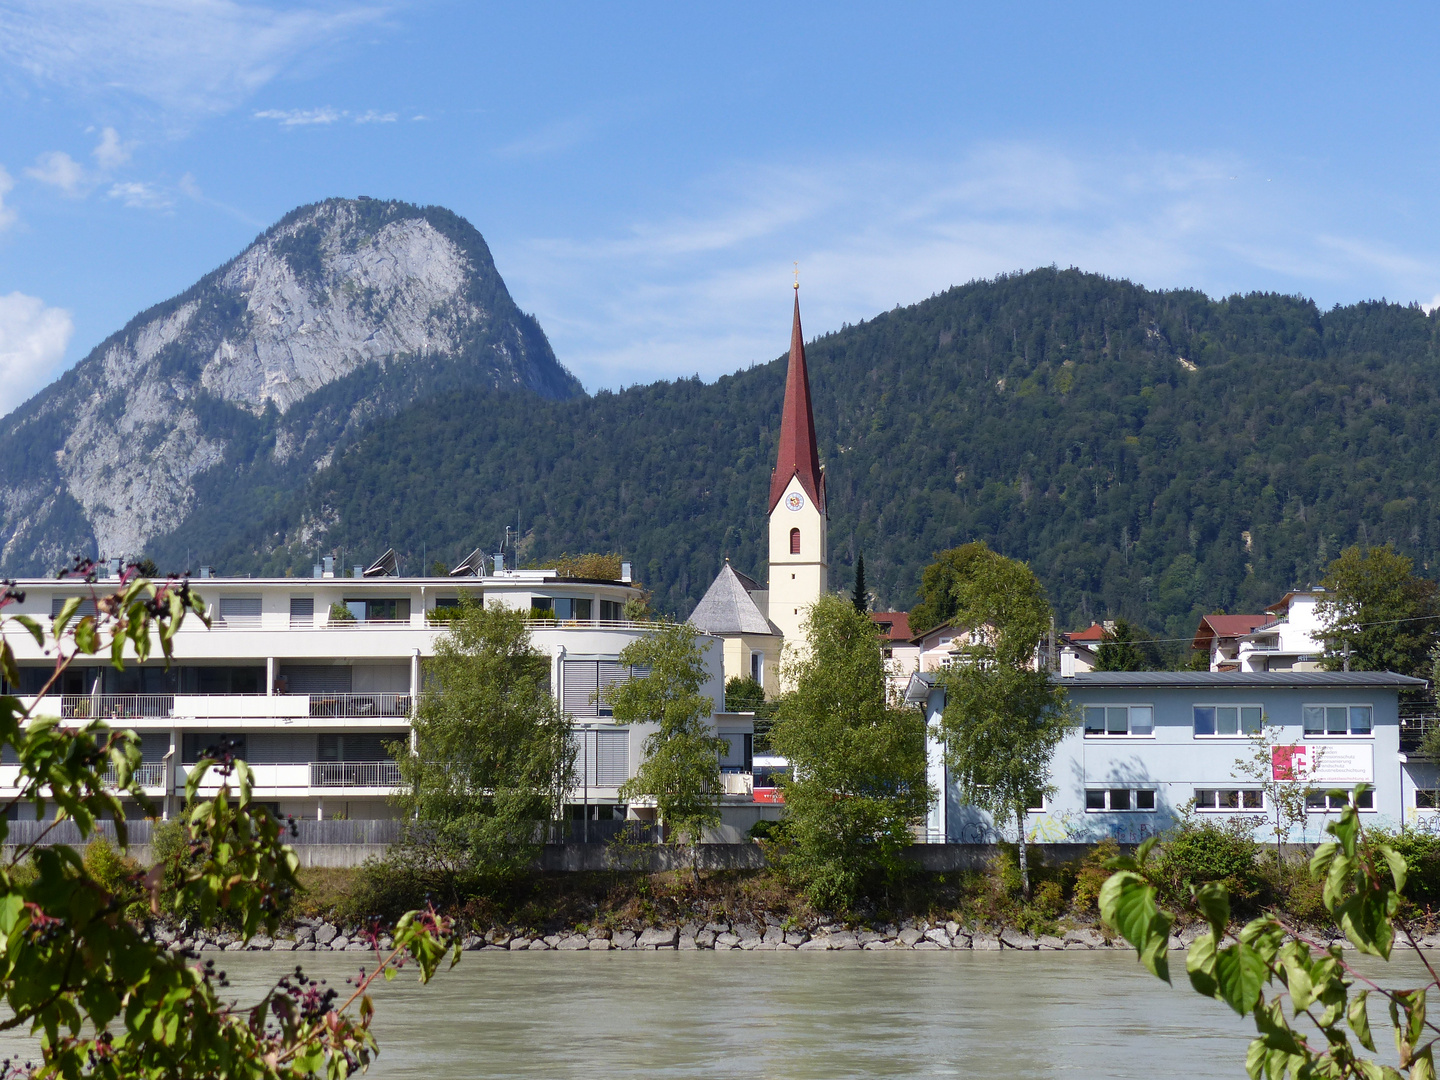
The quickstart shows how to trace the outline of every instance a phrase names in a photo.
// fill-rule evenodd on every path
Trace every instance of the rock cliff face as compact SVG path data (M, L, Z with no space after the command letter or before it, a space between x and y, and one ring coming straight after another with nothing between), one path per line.
M196 512L243 517L277 492L298 486L368 424L436 390L483 386L561 398L583 393L576 379L558 363L535 320L516 309L478 231L448 211L393 202L339 199L300 208L270 229L240 255L177 297L139 315L51 386L0 422L0 570L11 573L49 573L73 555L136 556Z

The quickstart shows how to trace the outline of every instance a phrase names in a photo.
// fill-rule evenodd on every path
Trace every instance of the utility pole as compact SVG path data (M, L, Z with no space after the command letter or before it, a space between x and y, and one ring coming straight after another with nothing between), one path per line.
M1347 639L1344 647L1341 652L1343 667L1343 671L1350 672L1350 659L1352 652Z

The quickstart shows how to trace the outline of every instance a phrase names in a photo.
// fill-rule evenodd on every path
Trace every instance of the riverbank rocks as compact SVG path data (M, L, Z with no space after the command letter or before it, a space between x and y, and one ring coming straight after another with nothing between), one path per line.
M1104 937L1097 931L1091 928L1067 931L1062 938L1067 948L1088 949L1103 948L1106 944Z
M999 939L987 933L977 933L972 936L971 948L976 951L999 951L1002 947Z
M1038 941L1028 934L1016 930L1006 929L1001 934L999 938L1003 947L1024 951L1033 951L1038 949Z
M636 943L636 948L645 949L673 948L677 945L679 932L677 927L668 928L651 928L644 931Z

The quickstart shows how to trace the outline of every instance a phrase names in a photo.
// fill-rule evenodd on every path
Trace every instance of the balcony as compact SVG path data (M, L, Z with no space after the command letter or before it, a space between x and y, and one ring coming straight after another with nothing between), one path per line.
M148 791L154 788L157 792L163 790L165 771L165 765L161 762L146 762L136 767L132 778L143 789ZM107 770L104 779L107 786L114 787L118 784L118 776L113 767Z
M331 761L276 764L249 763L255 794L259 797L275 794L302 794L322 792L346 791L378 795L387 794L399 786L401 780L398 766L392 761L360 762L338 762ZM211 768L200 786L201 795L214 795L222 778ZM182 790L191 765L176 766L176 788Z
M392 761L375 762L310 762L311 788L395 788L401 783L401 775L397 764Z
M325 718L408 720L412 710L413 697L410 693L377 692L363 693L290 694L269 696L261 694L103 694L87 695L67 694L58 696L61 719L72 720L102 719L113 723L137 720L282 718L286 719ZM55 697L40 702L39 714L50 714Z
M721 776L722 786L722 794L726 796L739 796L747 798L751 797L753 793L753 778L751 773L745 772L722 772Z

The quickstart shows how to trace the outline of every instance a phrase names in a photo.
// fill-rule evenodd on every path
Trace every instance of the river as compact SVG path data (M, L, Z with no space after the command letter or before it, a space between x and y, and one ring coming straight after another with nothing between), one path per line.
M420 988L409 969L377 989L375 1032L381 1051L370 1077L453 1080L503 1077L602 1080L738 1077L794 1080L903 1077L1240 1078L1253 1027L1219 1002L1200 998L1189 988L1178 953L1177 985L1170 989L1137 966L1133 953L788 953L696 952L486 952L466 954L460 965ZM261 985L302 960L307 971L340 986L364 958L358 954L248 954L215 955L241 1001L253 1000ZM1387 974L1402 978L1419 965L1396 963ZM19 1049L13 1035L3 1050Z

